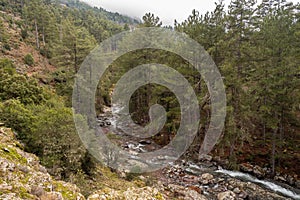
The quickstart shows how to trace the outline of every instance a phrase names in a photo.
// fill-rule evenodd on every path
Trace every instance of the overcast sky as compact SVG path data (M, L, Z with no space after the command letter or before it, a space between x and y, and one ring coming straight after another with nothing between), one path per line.
M214 2L219 0L81 0L88 3L94 6L101 7L109 11L116 12L141 19L144 14L148 12L153 13L161 19L164 25L174 25L174 18L179 22L181 22L188 18L194 8L202 14L204 14L208 11L213 11L215 7ZM225 0L225 4L228 5L231 0ZM291 0L294 2L299 2L300 0Z
M109 11L116 12L141 19L144 14L148 12L153 13L160 18L164 25L173 25L175 19L179 22L183 21L188 18L194 8L201 13L206 13L206 11L212 11L215 7L214 0L81 0L88 3L91 5L101 7ZM231 0L226 0L227 3Z

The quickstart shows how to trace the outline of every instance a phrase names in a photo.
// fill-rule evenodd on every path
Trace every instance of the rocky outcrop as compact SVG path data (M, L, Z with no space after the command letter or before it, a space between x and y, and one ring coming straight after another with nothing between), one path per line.
M171 191L173 194L174 196L175 194L177 199L192 200L196 200L194 199L201 200L207 200L207 198L203 195L201 193L202 191L200 189L192 187L185 187L178 185L173 184L169 184L167 187L167 189Z
M109 188L105 188L101 190L95 192L87 198L89 199L87 200L104 200L115 199L134 200L163 200L165 199L162 194L158 191L158 189L150 187L145 187L141 188L129 188L125 191L119 191Z
M39 164L39 160L34 154L27 153L22 150L22 145L15 139L14 134L10 129L4 127L0 127L0 199L10 200L11 199L17 200L22 199L61 200L84 200L85 198L80 192L79 188L75 185L61 181L56 181L48 174L46 169Z

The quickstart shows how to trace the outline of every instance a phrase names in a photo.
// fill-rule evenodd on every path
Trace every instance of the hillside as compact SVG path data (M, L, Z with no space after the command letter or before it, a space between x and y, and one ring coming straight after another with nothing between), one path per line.
M64 0L60 0L60 2L71 8L83 9L90 10L97 13L101 16L106 18L107 19L120 24L126 24L131 25L133 26L138 24L141 23L140 20L135 19L128 16L125 16L120 14L116 12L112 12L108 11L103 8L99 8L91 6L82 1Z
M12 130L2 126L0 129L0 175L1 173L0 182L0 199L9 200L34 199L49 200L84 200L85 198L80 192L80 190L76 185L62 181L56 180L47 173L47 169L41 165L38 157L34 155L23 151L23 145L18 141L16 139ZM138 197L144 199L164 199L157 189L149 187L139 188L130 183L118 178L114 175L111 175L111 177L102 179L100 183L103 185L103 189L96 191L89 197L87 199L91 200L110 199L121 199L125 198L129 200L134 199ZM118 184L122 185L127 184L124 186L124 191L111 189L117 187ZM112 173L107 171L101 171L106 174L103 176L108 176ZM141 186L144 184L140 181Z
M54 180L47 172L46 168L40 165L38 157L32 154L22 151L22 144L16 140L12 130L4 127L0 127L0 175L1 173L0 182L0 199L71 199L76 199L81 200L85 199L78 187L72 184L61 181Z

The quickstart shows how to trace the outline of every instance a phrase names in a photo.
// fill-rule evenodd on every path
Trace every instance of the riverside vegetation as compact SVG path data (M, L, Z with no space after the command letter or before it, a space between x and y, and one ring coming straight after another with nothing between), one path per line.
M83 198L93 194L96 199L103 194L114 194L119 197L144 191L151 198L176 198L176 192L185 196L196 194L185 193L186 188L168 185L165 193L152 186L155 182L155 175L145 175L147 178L132 174L117 174L96 161L82 145L75 129L71 106L72 87L75 75L84 59L97 44L116 33L136 27L163 27L159 18L150 13L145 14L142 21L137 20L98 8L94 8L75 0L62 1L42 0L0 0L0 122L14 131L3 127L1 134L14 134L19 141L6 147L1 138L1 162L11 166L29 166L29 174L41 166L36 164L38 159L30 154L35 161L34 166L22 159L20 155L6 156L22 149L37 156L47 171L41 172L53 189L39 188L43 195L60 195L66 199L75 199L68 197L54 185L70 183L55 181L54 179L66 181L78 186L70 186L71 190ZM223 1L217 3L214 11L201 15L195 9L183 23L174 22L174 28L166 27L186 34L201 44L211 56L217 65L224 79L227 97L227 116L223 136L211 154L214 160L227 169L243 170L245 166L258 166L266 169L263 177L272 178L287 174L293 178L292 187L299 187L300 155L300 40L300 5L280 0L270 1L264 0L256 6L254 0L232 1L226 10ZM138 65L149 63L159 63L171 66L184 75L196 92L201 110L201 124L194 142L182 159L196 161L202 140L210 121L210 98L203 78L180 57L169 52L150 49L131 52L117 59L106 72L98 87L95 105L99 113L103 112L105 107L111 106L110 93L117 81L125 72ZM138 124L145 125L149 120L148 111L152 104L158 103L165 107L168 118L163 130L150 140L159 145L165 145L173 138L180 123L180 108L175 96L166 88L153 84L149 84L137 90L131 98L130 107L132 117ZM8 198L34 199L36 195L29 192L34 188L25 185L14 186L6 179L0 179L0 196L13 191L16 195ZM21 169L10 168L17 173L11 176L27 177ZM206 198L198 191L198 198ZM221 191L216 191L216 198ZM8 188L2 188L6 183ZM218 182L214 179L211 184ZM234 196L229 192L227 196ZM54 177L50 178L47 172ZM18 160L13 162L10 158Z

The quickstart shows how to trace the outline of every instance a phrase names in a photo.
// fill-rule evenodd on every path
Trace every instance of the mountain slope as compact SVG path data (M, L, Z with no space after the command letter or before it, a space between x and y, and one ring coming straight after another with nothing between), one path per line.
M78 187L72 184L61 181L56 181L49 175L44 167L40 165L38 157L32 154L24 152L21 145L15 138L12 130L1 126L0 131L0 142L1 140L0 149L0 199L38 199L36 198L45 199L76 199L81 200L85 199Z
M112 12L108 11L103 8L100 7L100 8L90 6L88 3L82 1L70 0L61 0L62 3L69 7L73 8L90 10L100 14L107 19L120 24L126 24L135 25L140 23L140 21L131 17L120 14L117 12Z

